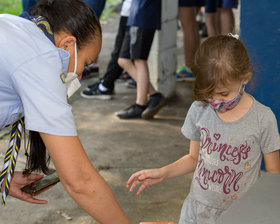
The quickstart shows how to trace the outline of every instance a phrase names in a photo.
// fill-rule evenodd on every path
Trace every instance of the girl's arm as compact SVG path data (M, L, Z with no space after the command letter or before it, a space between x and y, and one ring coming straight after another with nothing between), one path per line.
M276 173L280 173L280 165L279 150L275 151L270 153L264 154L263 153L264 157L265 168L267 172Z
M187 155L178 160L171 164L161 168L163 170L162 172L164 173L165 179L170 178L181 176L192 172L195 170L198 161L198 157L200 148L200 141L192 141L191 139L190 144L190 153Z
M71 137L48 135L50 134L40 133L41 136L51 157L58 174L61 182L68 193L87 213L96 219L99 223L108 224L130 224L130 222L119 205L111 190L105 181L94 168L87 156L80 142L79 138L75 136Z
M147 186L149 186L160 183L161 182L165 179L184 175L193 172L195 169L197 164L200 147L200 141L195 141L191 140L190 143L190 153L187 155L181 158L173 163L158 169L143 170L135 173L130 177L127 183L127 188L130 188L130 193L134 190L137 185L142 184L139 188L136 194L140 194Z

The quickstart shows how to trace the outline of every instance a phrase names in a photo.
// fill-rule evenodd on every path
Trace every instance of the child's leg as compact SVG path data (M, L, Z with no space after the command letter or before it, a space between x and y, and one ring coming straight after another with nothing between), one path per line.
M137 88L137 94L136 103L140 105L146 105L147 103L147 97L149 89L149 86L152 86L149 81L149 71L148 67L147 62L146 60L137 59L136 61L135 59L135 63L137 78L136 76Z
M197 8L195 7L179 7L178 15L182 26L184 35L183 34L184 49L185 63L187 67L191 66L193 62L195 52L197 49L199 45L199 37L198 26L196 22L196 18Z
M221 34L225 35L229 33L233 33L235 32L234 29L235 24L234 17L232 9L222 8L220 10L219 8L220 20Z
M220 1L219 4L220 9L218 11L220 20L220 24L221 34L225 34L225 35L229 33L234 33L235 31L235 21L232 9L238 7L238 0L222 0L224 1Z
M218 0L208 0L206 3L205 9L206 23L207 30L208 34L209 37L214 36L219 34L219 28L217 8L218 8Z
M119 58L118 61L119 65L136 81L137 84L137 80L138 74L137 76L137 71L135 63L133 63L130 59L124 58ZM148 86L149 84L148 93L146 94L150 95L154 94L156 92L154 88L150 82L149 82Z

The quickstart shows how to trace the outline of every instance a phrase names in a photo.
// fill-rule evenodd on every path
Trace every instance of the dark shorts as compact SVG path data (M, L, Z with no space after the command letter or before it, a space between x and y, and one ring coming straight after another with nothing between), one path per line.
M133 60L138 59L147 60L148 58L151 47L153 41L155 30L151 29L145 29L137 27L128 27L126 31L119 56L121 58L127 58Z
M239 7L238 6L238 0L219 0L219 4L218 7L221 8L225 8L230 9Z
M179 0L179 7L200 7L205 5L205 0Z
M206 0L205 11L207 13L215 13L217 10L217 8L225 8L230 9L239 7L238 6L238 0Z
M207 13L215 13L217 10L219 3L219 1L217 0L206 0L205 11Z

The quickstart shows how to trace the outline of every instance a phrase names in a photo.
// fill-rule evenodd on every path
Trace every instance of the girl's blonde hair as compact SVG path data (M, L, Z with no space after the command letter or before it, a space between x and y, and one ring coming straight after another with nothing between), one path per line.
M218 35L207 39L202 43L196 53L194 62L191 68L193 73L196 78L194 90L195 100L207 102L207 98L209 98L217 86L218 84L227 85L234 81L241 81L246 79L248 75L252 70L251 62L246 49L243 43L238 39L234 37L225 35Z

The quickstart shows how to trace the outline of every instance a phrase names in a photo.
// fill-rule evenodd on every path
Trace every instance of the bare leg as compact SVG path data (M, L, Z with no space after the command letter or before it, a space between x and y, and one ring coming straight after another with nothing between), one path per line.
M234 33L235 29L235 24L234 17L232 9L220 8L222 9L219 9L220 16L220 20L221 34L223 34Z
M194 55L199 45L199 36L198 27L196 22L196 18L197 8L195 7L179 7L178 13L181 24L183 29L184 37L183 36L184 44L184 48L185 62L186 66L190 67L193 63Z
M123 58L119 58L118 61L119 66L123 68L127 73L128 71L128 73L137 83L137 77L136 68L133 62L129 59Z
M216 13L205 13L206 19L206 24L208 35L209 37L214 36L219 34L219 30L218 26L219 28L218 19L218 14Z
M146 71L145 75L146 73L148 77L148 94L146 93L146 98L147 96L147 95L151 95L155 93L156 91L149 81L149 73L147 65L147 61L144 60L135 60L135 65L130 59L123 58L119 58L118 61L119 65L136 81L137 85L137 99L138 99L138 78L138 74L140 74L140 80L143 73L142 72L142 71ZM136 103L141 105L145 105L147 101L144 101L142 96L141 95L141 100L136 100ZM144 67L141 62L146 62L146 66L147 68ZM144 102L145 102L145 104L142 104ZM137 64L136 61L138 62ZM139 72L138 70L139 67ZM138 102L143 102L141 103ZM140 82L142 82L141 80ZM138 67L137 65L138 64ZM141 87L141 84L140 85Z
M149 86L149 71L148 67L147 62L146 60L137 59L136 61L135 59L135 65L137 73L137 94L136 103L140 105L146 105L147 103L147 98Z

